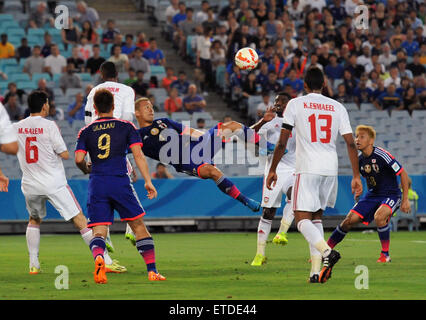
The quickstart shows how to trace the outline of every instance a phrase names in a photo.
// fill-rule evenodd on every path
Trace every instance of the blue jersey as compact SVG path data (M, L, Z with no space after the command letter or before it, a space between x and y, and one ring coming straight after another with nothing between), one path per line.
M368 188L368 192L377 195L400 195L401 192L398 186L397 176L402 172L403 168L399 162L387 151L378 147L373 147L373 151L371 155L367 157L361 154L359 157L359 161L360 171L362 175L366 180Z
M76 148L76 152L80 152L89 153L92 164L92 168L91 175L120 176L127 175L126 155L128 148L134 145L142 145L141 139L135 126L130 122L110 117L104 117L96 120L79 131Z

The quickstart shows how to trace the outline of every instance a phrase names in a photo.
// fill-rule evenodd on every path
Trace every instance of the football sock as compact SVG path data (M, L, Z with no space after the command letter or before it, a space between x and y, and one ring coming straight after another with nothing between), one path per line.
M333 248L339 243L343 240L347 233L341 230L340 225L338 225L331 235L327 242L328 245L332 248Z
M321 237L321 232L315 227L311 220L307 219L302 219L302 220L298 222L297 227L309 244L313 245L321 254L324 257L328 256L328 255L331 251L331 249L324 240L322 236Z
M80 230L80 233L85 243L89 246L90 246L90 243L93 237L92 229L85 227L87 228L83 228L85 229Z
M126 226L126 232L124 233L134 235L133 231L129 225L127 223Z
M266 218L261 217L259 223L258 227L257 240L257 254L261 254L265 257L265 249L267 240L270 233L272 224L272 220L264 219Z
M40 266L38 258L39 254L40 236L40 226L36 225L28 224L26 231L26 238L30 261L30 267L33 267L40 268Z
M93 258L96 259L96 257L100 255L103 259L106 246L105 241L102 237L92 237L94 238L90 241L90 245L89 245L92 252Z
M382 250L381 252L386 255L388 256L389 254L390 234L390 226L388 223L386 226L377 228L378 234L381 242Z
M294 219L294 215L291 203L292 202L288 201L285 206L283 210L283 216L281 220L280 227L278 231L278 233L284 232L286 234L291 225Z
M216 181L216 183L219 189L226 194L235 199L239 201L245 205L247 205L248 201L248 198L242 194L232 181L231 181L224 175Z
M311 262L311 272L310 276L314 275L315 274L319 274L321 267L322 258L321 253L314 246L310 244ZM316 219L317 220L312 220L313 225L318 229L323 238L324 234L322 220Z
M153 271L158 274L156 267L155 256L154 246L154 242L152 237L148 237L136 241L136 248L143 258L146 264L148 272Z

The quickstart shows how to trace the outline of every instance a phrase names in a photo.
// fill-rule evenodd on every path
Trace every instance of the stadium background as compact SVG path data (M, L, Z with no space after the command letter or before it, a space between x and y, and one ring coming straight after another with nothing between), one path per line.
M148 72L143 75L144 85L136 86L137 94L148 91L158 109L155 117L169 117L178 121L190 121L192 126L197 127L197 119L205 118L205 128L210 128L227 116L250 125L258 119L262 112L261 103L265 97L271 103L276 92L284 90L294 96L302 92L298 80L311 63L313 54L323 66L328 79L327 95L333 96L345 87L346 92L336 97L347 107L353 128L360 123L375 125L378 135L376 144L389 150L406 168L413 182L413 188L419 195L417 215L422 223L426 212L426 137L424 127L426 121L424 68L426 56L424 37L425 4L417 1L368 1L372 38L354 29L343 36L344 26L351 25L353 15L346 12L355 9L352 1L314 1L300 1L297 8L289 0L285 11L284 2L265 1L266 13L262 13L263 1L241 1L233 7L226 1L184 1L183 12L189 7L194 9L194 19L198 19L191 28L175 22L185 21L183 14L174 15L169 23L165 12L173 12L170 6L180 7L177 1L128 1L87 1L88 7L97 10L99 17L99 26L94 26L88 46L81 43L79 38L76 44L80 57L87 60L94 44L100 44L100 56L109 60L113 47L106 36L108 19L114 19L117 30L112 32L115 43L132 52L136 46L148 50L150 37L155 37L159 48L164 53L166 61L163 65L150 63ZM0 79L0 90L5 106L15 110L7 100L17 100L23 117L25 113L25 95L38 87L40 79L45 79L55 107L50 117L57 122L71 154L74 149L76 134L84 122L76 116L71 119L67 114L73 107L78 93L85 95L87 86L99 83L98 73L75 72L80 81L79 88L68 87L65 92L59 87L64 83L69 84L62 73L49 74L44 72L30 74L23 72L29 51L21 46L21 39L25 37L30 48L39 45L44 49L46 33L50 35L64 57L72 58L72 46L64 43L60 30L56 29L46 20L37 28L28 27L32 12L38 5L38 1L3 1L0 17L0 33L5 33L15 50L14 56L3 56L5 48L1 46L0 70L7 76ZM157 179L153 181L161 196L153 201L144 200L145 191L140 181L134 185L148 213L146 218L148 225L166 230L184 230L184 226L201 230L248 230L257 228L257 217L219 192L213 183L185 176L169 168L175 179ZM11 180L9 193L0 194L0 233L22 233L27 216L19 181L21 173L15 157L0 154L1 168ZM166 68L171 66L176 77L179 71L185 71L188 82L197 84L199 98L207 101L204 112L167 112L168 87L173 79L166 74ZM343 140L339 138L337 149L339 157L339 194L336 209L327 209L325 226L334 227L353 204L350 188L350 168ZM262 62L266 62L266 78L275 72L279 80L269 82L258 75L260 67L256 70L256 84L254 88L247 80L249 75L232 69L232 57L239 47L258 44L258 52ZM260 201L263 171L241 164L218 165L248 195ZM196 58L197 40L203 29L212 28L216 31L207 35L220 42L224 37L219 25L224 25L229 42L223 42L228 46L210 53L211 67L205 61L199 65ZM72 159L63 162L69 183L85 211L87 177L83 176ZM52 231L73 231L72 225L59 227L60 216L49 206L47 220L54 222L46 228ZM115 61L121 69L119 76L120 82L135 83L134 75L130 75L121 55ZM46 13L58 4L68 6L71 16L79 13L75 1L48 1ZM234 151L236 164L253 155ZM11 98L9 85L13 81L18 88L17 99ZM389 43L392 57L381 58L385 43ZM385 92L392 83L397 83L398 99L391 93ZM399 79L387 81L395 64ZM127 47L124 43L127 34L132 34L134 43ZM263 28L256 27L253 16L264 22ZM355 65L350 65L350 52L357 56ZM401 61L415 65L409 73ZM364 53L363 47L369 47L374 60ZM178 95L183 99L186 95L177 83ZM155 172L156 162L149 160L150 171ZM330 62L334 53L337 58L337 66ZM405 38L411 28L414 40ZM408 96L409 88L414 88L414 96ZM296 79L292 78L290 70L295 70ZM292 30L290 38L286 38L287 30ZM118 224L115 230L123 229L123 224ZM313 8L309 9L303 5L311 4ZM381 88L381 81L389 85ZM351 75L344 75L347 68ZM380 44L374 43L378 37ZM417 15L411 16L414 9Z

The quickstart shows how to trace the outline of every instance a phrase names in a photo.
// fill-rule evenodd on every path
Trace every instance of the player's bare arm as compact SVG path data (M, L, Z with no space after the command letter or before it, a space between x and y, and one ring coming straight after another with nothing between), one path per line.
M75 155L75 162L78 168L85 174L90 174L91 170L91 166L89 166L85 159L86 154L82 152L76 152Z
M277 143L274 151L272 163L269 172L266 182L267 188L271 190L275 185L277 180L276 169L278 164L283 156L284 156L287 145L288 140L290 136L291 131L288 129L283 128L281 131L280 137L278 143Z
M149 168L145 157L140 147L136 145L132 146L131 147L131 148L134 158L136 165L141 173L142 176L145 182L145 189L147 190L149 199L152 199L157 197L157 192L155 188L152 183L149 171Z
M64 160L68 160L69 158L69 154L68 150L67 150L63 152L59 154L58 153L59 157L60 157Z
M18 151L18 144L15 140L14 142L3 144L0 145L0 151L4 153L12 155L16 155Z
M351 184L352 193L354 194L356 198L360 196L361 195L363 190L362 188L362 184L360 176L358 157L356 145L353 137L352 133L348 134L342 135L346 143L349 159L350 160L353 173L353 178Z
M400 208L402 212L408 213L411 211L411 207L410 202L408 197L409 185L409 178L407 173L404 168L404 170L401 173L400 178L401 176L402 195L402 199L401 206Z
M275 115L276 115L274 107L268 107L264 115L257 123L253 124L250 128L254 130L257 132L260 130L263 125L274 119Z
M0 168L0 192L8 192L9 178L3 174L2 170Z

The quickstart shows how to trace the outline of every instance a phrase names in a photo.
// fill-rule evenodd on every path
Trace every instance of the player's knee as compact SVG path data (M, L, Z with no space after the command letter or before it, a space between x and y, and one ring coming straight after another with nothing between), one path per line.
M262 218L263 217L265 219L272 220L274 217L276 213L276 208L263 208Z
M345 218L340 225L340 229L344 232L348 232L352 227L352 223L351 219L347 218Z
M374 216L374 219L377 226L380 227L385 226L387 223L387 215L377 212L376 212Z

